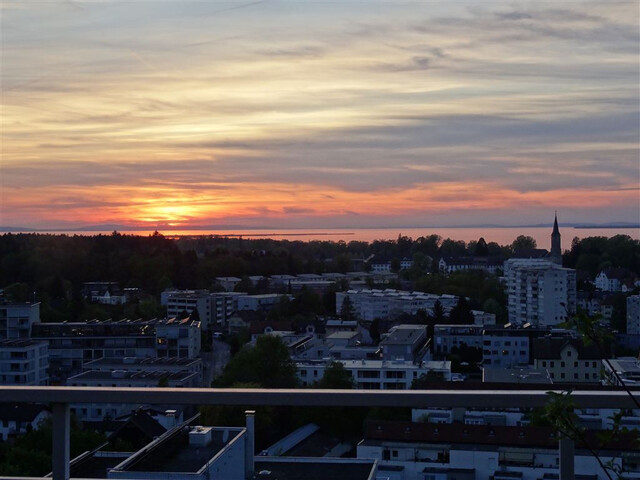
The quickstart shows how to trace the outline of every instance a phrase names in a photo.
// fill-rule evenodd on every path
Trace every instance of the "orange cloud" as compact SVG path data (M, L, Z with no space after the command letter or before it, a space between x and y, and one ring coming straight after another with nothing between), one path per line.
M510 212L533 207L556 207L584 209L623 205L637 200L638 191L633 187L613 191L597 190L584 191L570 189L541 192L521 192L499 185L485 182L455 183L447 183L416 186L408 189L391 189L380 192L353 192L311 185L252 183L227 185L228 189L195 190L145 186L108 186L92 188L72 187L39 188L31 190L28 198L21 197L18 189L7 188L3 209L3 224L19 224L25 217L46 218L51 224L72 220L86 224L118 223L131 226L164 225L179 227L227 222L239 217L250 223L268 224L270 219L293 219L300 217L342 217L355 213L365 216L394 216L405 217L431 215L459 211Z

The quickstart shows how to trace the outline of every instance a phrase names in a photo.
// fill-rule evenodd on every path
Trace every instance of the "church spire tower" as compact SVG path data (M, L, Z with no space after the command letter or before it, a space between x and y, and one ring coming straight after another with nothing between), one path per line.
M552 262L562 266L561 236L558 227L557 212L556 210L555 215L553 230L551 236L551 248L550 257Z

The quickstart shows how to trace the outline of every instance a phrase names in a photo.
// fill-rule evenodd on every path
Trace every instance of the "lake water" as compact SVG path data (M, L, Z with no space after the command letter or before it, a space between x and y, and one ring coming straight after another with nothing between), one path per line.
M478 240L481 236L488 242L496 242L502 245L510 244L518 235L532 236L536 241L539 248L550 248L551 227L531 227L527 228L503 227L469 228L433 227L435 228L392 228L370 229L326 229L248 230L165 230L159 230L163 235L172 237L179 235L213 235L249 238L265 238L307 241L317 240L336 241L357 241L390 240L397 239L398 235L408 236L414 239L434 234L440 235L444 239L448 238L465 241ZM640 228L584 228L564 227L560 226L563 248L568 250L574 237L582 238L594 236L601 236L610 237L620 234L624 234L640 240ZM60 233L85 235L110 234L111 231L97 232L77 231L59 232ZM123 231L119 233L146 236L152 234L154 230L146 231Z

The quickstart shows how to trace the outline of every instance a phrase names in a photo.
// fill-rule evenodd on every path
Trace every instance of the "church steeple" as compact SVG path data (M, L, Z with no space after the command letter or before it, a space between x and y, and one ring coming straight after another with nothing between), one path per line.
M557 216L557 212L556 210L555 215L553 230L551 236L551 251L550 253L551 261L562 266L561 236L559 230Z

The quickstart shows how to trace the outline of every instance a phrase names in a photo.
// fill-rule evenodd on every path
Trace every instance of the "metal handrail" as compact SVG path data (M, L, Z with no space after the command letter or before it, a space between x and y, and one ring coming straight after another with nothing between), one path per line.
M542 406L550 400L547 390L462 390L451 389L435 390L355 390L230 388L226 389L200 388L155 388L40 386L0 386L0 402L36 403L51 403L53 416L53 440L52 463L54 480L69 480L69 456L70 404L95 403L201 405L272 406L363 406L386 407L513 408L533 408ZM576 408L634 409L635 403L625 390L576 390L571 393ZM573 441L563 438L560 442L560 475L563 480L574 478L573 453ZM564 390L555 390L558 394Z
M288 389L230 388L221 389L207 388L157 388L38 386L0 386L0 402L43 403L118 403L198 405L344 406L409 407L460 407L533 408L543 406L549 399L548 391L564 392L562 390L519 390L515 389L495 390L362 390ZM625 390L574 390L571 395L577 408L603 408L632 409L637 407Z

